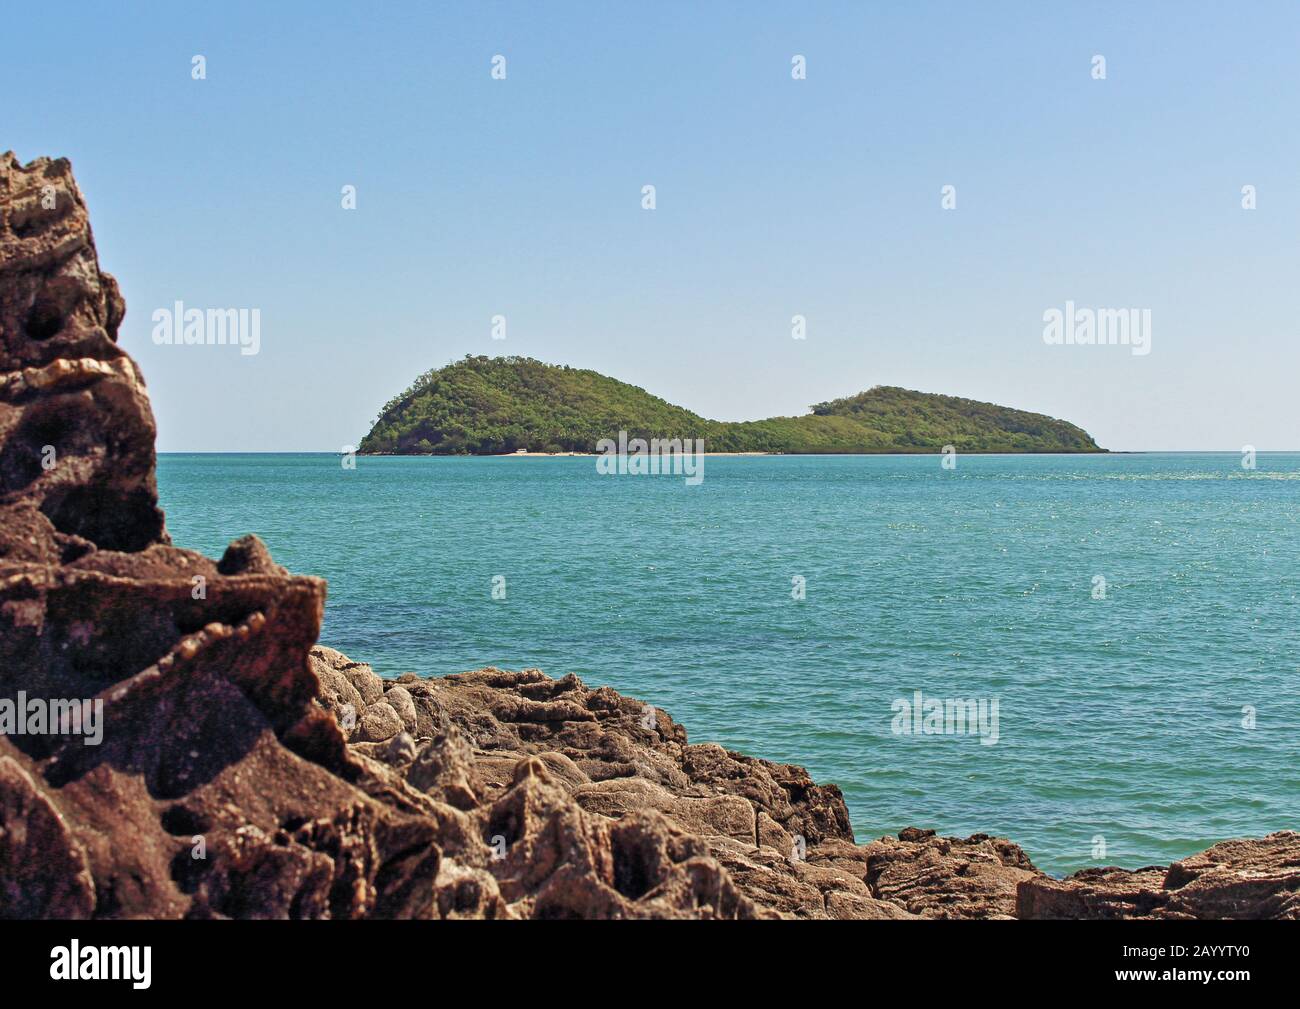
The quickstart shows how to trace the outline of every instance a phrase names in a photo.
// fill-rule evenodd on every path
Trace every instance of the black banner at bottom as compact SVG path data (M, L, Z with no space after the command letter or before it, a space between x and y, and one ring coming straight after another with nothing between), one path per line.
M813 957L817 973L905 978L927 985L986 980L996 988L1046 983L1070 993L1102 989L1201 988L1228 994L1262 981L1276 986L1289 978L1297 938L1291 926L1276 922L979 922L674 923L602 922L542 923L414 922L42 922L0 922L0 963L8 992L64 989L72 995L159 993L167 996L283 992L295 995L374 996L391 982L403 991L440 990L452 978L468 979L481 964L480 981L517 987L544 978L551 995L563 998L567 970L576 989L641 987L627 972L689 972L693 991L710 976L729 994L749 977L764 988L776 981L771 970L808 981L809 963L791 957Z

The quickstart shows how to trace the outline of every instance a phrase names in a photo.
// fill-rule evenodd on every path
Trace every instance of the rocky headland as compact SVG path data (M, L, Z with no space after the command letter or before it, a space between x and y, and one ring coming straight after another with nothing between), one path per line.
M39 159L25 166L9 153L0 158L0 702L46 704L82 698L102 705L102 741L93 746L73 731L0 735L0 918L989 918L1300 918L1300 833L1224 842L1165 868L1090 869L1060 881L1039 872L1016 844L995 837L943 838L920 828L857 845L839 788L815 783L805 770L693 743L666 712L570 676L487 669L441 677L380 678L367 666L317 643L326 589L322 579L287 574L254 536L235 540L217 562L171 544L155 492L153 419L142 376L115 340L125 309L115 281L99 269L85 204L65 160Z

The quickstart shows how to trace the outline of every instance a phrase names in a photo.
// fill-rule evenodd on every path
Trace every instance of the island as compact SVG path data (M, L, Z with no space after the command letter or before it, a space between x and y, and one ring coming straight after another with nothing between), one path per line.
M807 415L740 422L712 421L637 387L591 370L550 364L524 357L470 356L422 375L384 407L357 449L363 455L490 455L524 453L593 453L599 441L626 431L631 438L700 438L708 452L782 454L873 454L942 452L947 445L962 453L1095 453L1104 451L1081 427L1044 415L962 398L880 385L856 395L815 404Z

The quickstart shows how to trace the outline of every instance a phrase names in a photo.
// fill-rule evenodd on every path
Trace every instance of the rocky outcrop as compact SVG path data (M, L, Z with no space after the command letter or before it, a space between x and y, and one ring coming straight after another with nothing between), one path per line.
M1227 919L1260 918L1300 920L1300 832L1285 831L1259 839L1226 841L1166 867L1153 867L1131 871L1114 868L1087 869L1063 880L1040 878L1025 881L1019 888L1016 913L1020 918L1146 919Z
M1192 917L1197 918L1300 917L1300 834L1282 833L1259 840L1226 842L1165 869L1095 869L1058 881L1037 870L1018 845L979 833L966 839L938 837L935 831L914 828L862 845L855 844L839 788L816 784L803 768L738 755L713 744L693 744L668 714L606 688L590 689L573 675L554 680L537 670L509 671L491 668L437 678L382 679L368 666L319 645L310 654L323 688L317 702L340 721L355 750L403 775L408 785L459 809L470 810L499 801L513 785L515 770L526 762L586 812L619 822L653 811L698 842L754 906L783 916L805 918L1081 918Z
M326 589L321 579L287 574L254 536L234 541L217 562L170 544L155 494L153 421L142 377L115 340L125 309L113 279L100 272L85 205L65 160L26 164L0 157L0 733L0 918L248 917L596 918L1295 917L1299 834L1223 844L1163 870L1095 870L1058 882L1039 873L1015 844L981 835L958 841L918 829L857 846L839 788L815 783L805 770L693 743L667 713L573 677L487 669L439 678L381 679L366 665L316 643ZM20 711L43 717L26 732L3 720Z
M486 802L454 781L465 743L449 736L419 753L410 777L449 801L409 784L391 765L347 744L337 719L318 702L323 687L307 655L319 632L326 584L318 578L289 576L253 537L234 542L218 562L170 545L157 502L154 473L154 423L141 375L115 339L125 309L115 281L100 271L84 201L66 161L41 159L23 166L9 153L0 158L0 707L27 712L101 713L102 740L93 746L71 721L19 734L10 724L0 738L0 917L413 917L456 916L753 917L761 914L696 840L653 811L617 822L582 809L534 762L523 761ZM414 698L390 687L383 705L367 692L361 730L372 740L388 740L397 726L417 732ZM488 841L505 837L502 858Z
M648 817L667 821L724 871L719 877L767 911L807 917L907 917L905 910L877 901L865 879L869 849L855 848L844 802L838 787L817 785L803 768L745 757L713 744L689 744L685 730L668 715L607 688L589 689L574 675L553 679L536 670L508 671L491 668L434 679L408 675L388 681L330 648L316 647L310 655L323 689L318 702L338 719L358 752L399 772L408 785L461 810L493 808L510 794L520 767L527 766L586 815L602 822L632 823ZM484 828L492 839L490 814Z
M9 153L0 167L0 197L5 213L0 248L0 416L0 498L6 509L7 534L0 544L8 559L48 562L84 553L90 544L106 549L136 551L166 540L154 485L154 422L137 368L115 341L125 308L115 280L100 272L83 199L72 180L68 162L41 159L23 169Z

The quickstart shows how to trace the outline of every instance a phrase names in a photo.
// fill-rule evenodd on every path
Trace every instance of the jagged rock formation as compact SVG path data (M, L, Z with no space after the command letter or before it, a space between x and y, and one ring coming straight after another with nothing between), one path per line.
M913 830L863 846L855 845L842 795L835 785L817 785L803 768L739 755L714 744L689 744L685 730L668 715L607 688L589 689L574 675L552 680L536 669L511 672L492 668L430 680L410 674L389 682L330 648L316 647L310 654L323 688L319 700L349 732L353 749L396 770L408 783L458 808L471 809L498 802L512 785L514 769L528 762L586 812L621 822L652 810L697 839L754 905L785 915L810 918L1009 917L1015 911L1017 883L1041 876L1015 844L979 836L963 841L936 838L933 831Z
M103 704L103 743L89 747L79 734L31 733L0 736L0 917L229 916L435 916L441 914L741 917L759 914L697 842L652 813L617 823L585 812L525 761L495 802L465 812L410 786L386 765L350 751L336 721L315 699L321 688L307 655L319 632L326 584L318 578L289 576L252 537L233 543L219 563L170 545L155 498L153 420L139 370L115 342L124 307L116 283L99 269L86 208L67 161L41 159L22 167L10 153L0 158L0 700L25 703L94 698ZM489 875L485 824L509 836L511 854Z
M1166 867L1152 867L1131 871L1113 868L1086 869L1063 880L1036 878L1020 887L1016 911L1020 918L1155 919L1218 919L1259 918L1300 920L1300 833L1285 830L1260 839L1226 841Z
M489 669L437 679L380 680L367 666L316 644L325 594L324 581L285 573L254 536L236 540L218 562L170 545L155 495L153 418L137 367L115 342L124 307L113 279L100 272L84 203L66 161L38 160L24 167L10 154L0 157L0 708L87 698L102 704L102 742L90 746L71 726L0 735L0 918L227 917L757 918L762 917L1300 917L1296 901L1300 834L1226 843L1163 870L1095 870L1061 882L1047 878L1010 842L978 835L961 841L914 829L858 847L838 788L815 784L804 770L692 743L667 714L576 678Z
M1040 873L1016 844L982 834L960 840L915 828L862 845L855 844L839 788L815 783L803 768L734 754L715 744L693 744L669 715L604 687L590 690L574 675L553 679L536 670L506 671L492 668L437 678L381 679L366 665L319 645L310 654L323 688L317 702L339 719L358 754L387 765L414 787L462 810L490 807L511 789L516 769L526 762L585 811L622 822L653 810L698 841L754 906L786 916L809 918L1300 918L1300 833L1282 832L1259 840L1225 842L1165 869L1089 869L1061 881Z

